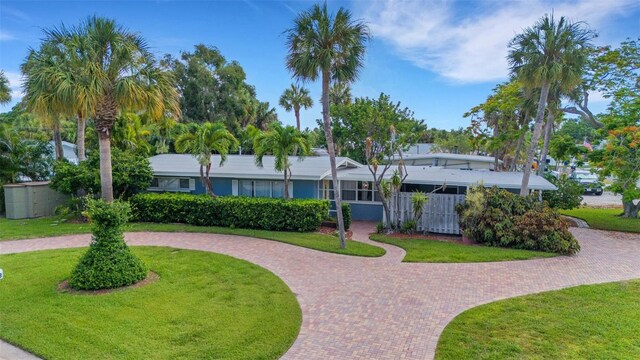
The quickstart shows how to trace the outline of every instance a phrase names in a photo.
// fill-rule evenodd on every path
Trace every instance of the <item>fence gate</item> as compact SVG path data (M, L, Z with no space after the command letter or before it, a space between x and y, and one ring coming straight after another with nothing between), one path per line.
M417 229L420 231L426 231L435 233L452 234L460 234L459 218L455 208L457 204L463 203L465 199L465 195L446 194L429 194L427 203L426 203L421 217L417 222ZM406 192L398 194L392 198L391 204L391 218L395 218L396 211L399 211L400 217L400 224L413 218L413 213L411 199L412 193Z

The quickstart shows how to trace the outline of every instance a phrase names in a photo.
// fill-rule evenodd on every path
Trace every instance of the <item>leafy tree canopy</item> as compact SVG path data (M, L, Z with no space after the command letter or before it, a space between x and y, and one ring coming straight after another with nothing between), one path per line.
M230 131L237 135L240 128L252 124L265 129L269 123L278 120L275 111L268 103L259 101L256 97L256 92L254 87L246 82L246 75L241 65L236 61L228 62L217 48L198 43L192 52L184 52L177 58L169 54L165 55L162 63L172 69L176 77L183 119L188 122L223 122Z
M374 145L382 149L378 151L380 163L389 155L392 147L388 146L392 139L391 128L395 129L395 147L406 148L416 143L426 129L423 121L415 119L412 111L407 108L402 108L400 102L394 103L389 95L381 94L377 99L365 98L356 98L352 104L340 104L332 106L331 113L333 120L333 132L336 144L342 156L347 156L359 162L366 163L365 149L366 145L366 139L370 138Z

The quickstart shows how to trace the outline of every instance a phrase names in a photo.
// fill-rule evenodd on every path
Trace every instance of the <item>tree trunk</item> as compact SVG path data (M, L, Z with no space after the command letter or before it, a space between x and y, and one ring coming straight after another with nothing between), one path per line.
M288 189L289 185L289 180L288 171L286 167L285 166L284 173L284 199L287 200L290 198Z
M342 211L341 194L337 176L336 157L331 125L329 99L329 83L330 79L328 70L324 70L322 73L322 109L323 125L330 162L334 193L334 199L340 239L340 245L342 249L346 248L346 239Z
M295 108L294 109L294 110L296 121L297 130L301 131L300 116L300 111L299 107Z
M99 142L100 162L101 195L103 200L109 202L113 202L112 171L111 154L110 143L110 132L100 131L98 133Z
M500 152L498 148L496 148L493 153L494 159L494 171L498 172L499 170L499 160ZM498 122L496 118L494 125L493 134L494 139L497 139L499 135Z
M542 130L544 115L544 109L545 111L550 86L548 82L545 81L542 86L538 104L533 134L527 157L523 171L523 174L520 192L520 196L527 196L529 191L528 187L534 156Z
M86 121L81 114L78 114L77 127L77 149L76 149L79 162L86 160L85 143L85 131Z
M512 163L510 166L510 171L516 171L517 167L517 164L524 140L525 137L528 129L524 128L523 128L521 133L517 141L516 147Z
M549 108L547 110L547 120L544 131L544 142L541 157L540 165L538 171L538 175L543 176L546 168L547 162L547 158L549 149L550 139L552 134L554 122L555 121L554 116L553 109Z
M389 224L391 224L391 214L388 202L389 199L386 198L382 189L380 182L376 177L374 174L374 183L376 187L376 190L381 198L386 221L385 228L389 227ZM374 196L375 198L375 193Z
M210 176L211 163L210 163L206 166L205 171L205 177L207 193L213 198L217 197L214 192L213 189L212 182Z
M623 205L624 211L622 217L629 218L637 218L640 210L640 202L639 200L638 204L634 204L633 201L623 201Z
M110 94L106 94L101 100L97 108L95 120L96 129L98 133L99 142L100 162L101 191L103 200L109 202L113 202L112 167L111 160L110 137L110 133L116 118L118 110L117 104L115 98Z
M59 127L55 127L53 130L54 143L55 147L55 154L56 160L63 160L64 158L64 151L62 143L62 139L61 132Z

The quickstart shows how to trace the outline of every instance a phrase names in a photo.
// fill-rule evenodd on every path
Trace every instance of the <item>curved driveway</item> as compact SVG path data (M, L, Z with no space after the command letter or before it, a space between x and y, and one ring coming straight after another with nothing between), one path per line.
M284 355L285 359L422 359L433 358L439 336L446 324L462 311L481 304L505 298L578 285L640 278L640 235L608 232L586 229L571 229L583 248L577 256L546 259L490 263L437 264L401 263L405 251L389 245L374 243L388 250L382 258L365 258L331 254L266 240L214 234L176 233L127 233L126 238L129 245L156 245L217 252L248 260L272 271L284 280L296 295L303 311L303 320L300 334L291 349ZM73 235L51 238L0 242L0 254L69 247L87 246L90 235ZM367 233L373 229L372 224L354 223L354 239L369 243Z

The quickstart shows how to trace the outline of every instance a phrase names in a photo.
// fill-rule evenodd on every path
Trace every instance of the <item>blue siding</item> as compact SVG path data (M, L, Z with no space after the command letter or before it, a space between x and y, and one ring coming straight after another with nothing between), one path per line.
M310 180L294 180L293 183L293 191L292 198L310 198L314 199L317 198L318 190L317 191L318 182Z
M232 180L225 178L211 178L214 193L221 196L228 195L232 195ZM195 190L191 191L192 194L205 194L206 192L205 188L199 176L195 178Z
M200 177L196 177L198 178L192 178L195 179L195 190L190 192L193 194L205 194L206 192L204 185L203 185L201 180Z
M212 178L213 190L216 195L223 196L232 195L232 179L226 178Z
M370 204L350 203L351 211L353 220L369 221L373 221L377 222L382 221L383 217L383 208L382 204Z

